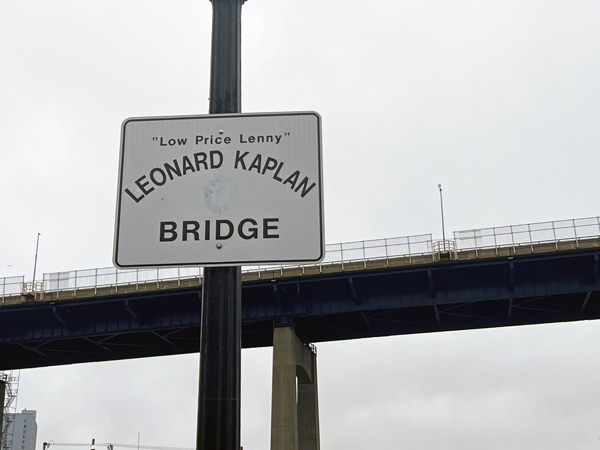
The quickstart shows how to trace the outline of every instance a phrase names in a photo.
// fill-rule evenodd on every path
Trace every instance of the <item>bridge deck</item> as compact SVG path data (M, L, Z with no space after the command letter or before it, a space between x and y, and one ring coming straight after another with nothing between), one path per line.
M600 238L504 247L456 252L456 259L434 261L434 255L388 258L312 266L283 268L244 273L243 286L243 344L245 348L272 345L273 322L292 320L298 331L313 342L426 332L600 318L600 299L598 273ZM104 360L194 352L198 351L200 312L201 278L194 278L64 291L46 292L42 301L33 301L21 296L6 297L0 309L0 370Z
M433 253L423 255L368 259L346 262L301 266L284 267L259 270L242 273L242 283L265 280L277 280L286 278L305 277L369 270L379 270L427 264L435 264L440 262L440 256ZM139 293L181 289L198 288L202 286L202 276L184 278L105 286L75 289L68 289L44 292L42 298L27 297L20 294L5 297L0 303L0 307L4 305L13 305L29 302L45 302ZM509 257L567 251L600 248L600 238L592 238L576 240L560 241L549 243L542 243L451 252L452 256L448 260L456 262Z

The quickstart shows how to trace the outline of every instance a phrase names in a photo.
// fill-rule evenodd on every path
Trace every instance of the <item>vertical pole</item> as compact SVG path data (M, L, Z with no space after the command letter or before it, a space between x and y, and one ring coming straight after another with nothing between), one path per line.
M439 191L440 195L441 213L442 229L443 237L443 241L444 251L446 251L445 229L444 222L443 206L442 191L442 185L438 184Z
M205 268L205 276L202 291L202 307L200 353L200 374L197 443L197 450L240 450L240 424L241 314L241 275L239 267L224 267L222 268Z
M38 232L37 237L36 250L34 264L33 278L32 282L33 286L32 287L35 293L35 281L37 262L38 253L39 243L39 238L41 233Z
M204 282L202 288L199 400L197 438L197 450L240 450L241 334L241 267L204 268ZM209 114L241 113L241 10L244 0L211 0L213 9L210 96Z
M213 8L211 63L210 96L209 114L236 113L241 112L241 8L245 0L211 0Z

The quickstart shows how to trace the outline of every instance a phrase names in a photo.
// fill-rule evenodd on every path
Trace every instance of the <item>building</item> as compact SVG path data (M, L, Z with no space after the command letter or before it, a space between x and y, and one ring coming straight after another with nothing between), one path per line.
M13 422L10 425L11 430L10 431L12 443L10 450L35 450L37 433L36 412L37 411L24 409L21 413L11 414L9 418L10 422Z

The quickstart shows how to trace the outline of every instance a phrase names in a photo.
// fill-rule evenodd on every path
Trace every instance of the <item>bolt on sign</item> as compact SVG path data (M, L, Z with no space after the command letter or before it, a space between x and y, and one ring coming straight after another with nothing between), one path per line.
M178 266L207 266L246 265L319 262L324 256L324 232L321 133L321 119L317 112L288 112L135 118L126 119L122 126L119 177L114 244L114 265L121 268Z

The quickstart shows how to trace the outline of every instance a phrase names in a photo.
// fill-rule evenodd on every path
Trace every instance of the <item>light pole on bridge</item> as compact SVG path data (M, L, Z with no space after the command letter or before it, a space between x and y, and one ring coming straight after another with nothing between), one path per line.
M440 195L441 215L442 228L443 240L443 248L445 252L446 250L446 243L445 234L444 217L443 202L442 193L442 185L438 184L439 191Z

